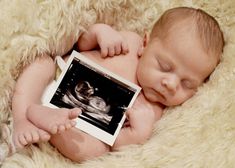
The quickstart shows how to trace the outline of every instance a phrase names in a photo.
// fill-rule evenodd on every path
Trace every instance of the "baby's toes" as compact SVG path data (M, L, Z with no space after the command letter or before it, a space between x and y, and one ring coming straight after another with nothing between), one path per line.
M71 127L75 127L77 123L75 120L70 120L69 122L71 126Z
M19 142L21 146L24 146L28 144L27 140L26 139L24 134L20 134L19 137Z
M15 148L15 149L19 150L17 149L21 149L25 146L23 144L22 146L21 140L21 135L17 135L19 136L14 137L14 141L13 139ZM23 139L25 137L23 136L22 136ZM25 141L25 140L24 139L24 141Z
M50 132L51 134L55 134L58 133L58 125L56 124L52 125L50 128Z
M60 124L58 127L59 132L61 132L65 131L66 128L64 124Z
M50 137L50 135L46 132L42 130L38 130L38 133L40 140L44 142L49 141Z
M72 127L69 121L67 121L64 125L66 129L66 130L71 128Z
M32 132L31 134L31 132L27 132L24 134L25 140L26 138L27 144L29 144L33 142Z
M36 143L39 142L39 138L40 139L38 131L32 131L31 134L32 139L32 143Z
M65 123L65 128L68 129L69 129L75 126L76 125L76 121L72 120L70 120Z
M74 119L78 117L81 112L81 109L77 108L75 108L69 111L69 117L68 115L69 119Z

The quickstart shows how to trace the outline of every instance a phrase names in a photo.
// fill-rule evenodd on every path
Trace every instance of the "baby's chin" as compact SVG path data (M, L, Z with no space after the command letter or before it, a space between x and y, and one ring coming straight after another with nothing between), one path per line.
M165 98L164 97L160 95L156 95L156 93L154 92L144 91L143 89L143 94L144 96L149 102L161 104L164 106L166 106L165 103Z
M167 99L163 102L159 102L161 103L167 107L177 106L182 104L186 101L178 100L167 100Z
M166 97L162 95L157 95L155 92L154 94L151 92L145 91L147 92L143 92L144 95L147 100L153 103L158 103L162 105L162 106L169 107L176 106L180 105L185 102L185 100L173 99L169 99Z

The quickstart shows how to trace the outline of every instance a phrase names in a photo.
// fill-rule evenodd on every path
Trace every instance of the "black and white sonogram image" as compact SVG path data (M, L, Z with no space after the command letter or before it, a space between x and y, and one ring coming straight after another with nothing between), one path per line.
M77 107L82 108L82 113L79 118L99 128L108 133L113 135L118 126L118 124L122 118L125 111L137 90L125 84L105 73L89 65L85 62L76 57L74 57L71 63L52 98L51 97L50 103L58 107L72 108Z

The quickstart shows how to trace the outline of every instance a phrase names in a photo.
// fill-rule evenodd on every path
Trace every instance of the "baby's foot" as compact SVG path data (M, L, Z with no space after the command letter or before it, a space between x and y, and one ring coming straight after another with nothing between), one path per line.
M81 111L81 110L77 108L73 109L64 109L66 108L55 109L40 105L33 105L29 107L26 114L29 120L39 128L40 128L52 134L56 134L56 133L64 131L73 127L76 125L76 121L72 120L76 118L77 118Z
M38 128L29 121L26 119L21 119L23 120L14 121L13 126L14 127L13 132L13 141L16 149L20 149L29 144L40 142L42 142L49 141L50 137L50 136L47 132L43 130Z

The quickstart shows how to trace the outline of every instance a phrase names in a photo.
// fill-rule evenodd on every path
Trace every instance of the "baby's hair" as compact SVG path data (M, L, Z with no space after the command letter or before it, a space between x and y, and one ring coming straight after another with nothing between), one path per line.
M150 39L152 39L156 37L162 38L166 38L168 34L176 24L177 23L181 21L187 20L191 21L192 25L194 25L195 29L198 34L204 48L206 52L211 53L217 57L219 62L220 57L223 51L224 43L223 33L222 32L217 21L213 17L202 10L188 7L176 7L178 8L173 8L166 11L163 14L154 25L152 31L150 35Z

